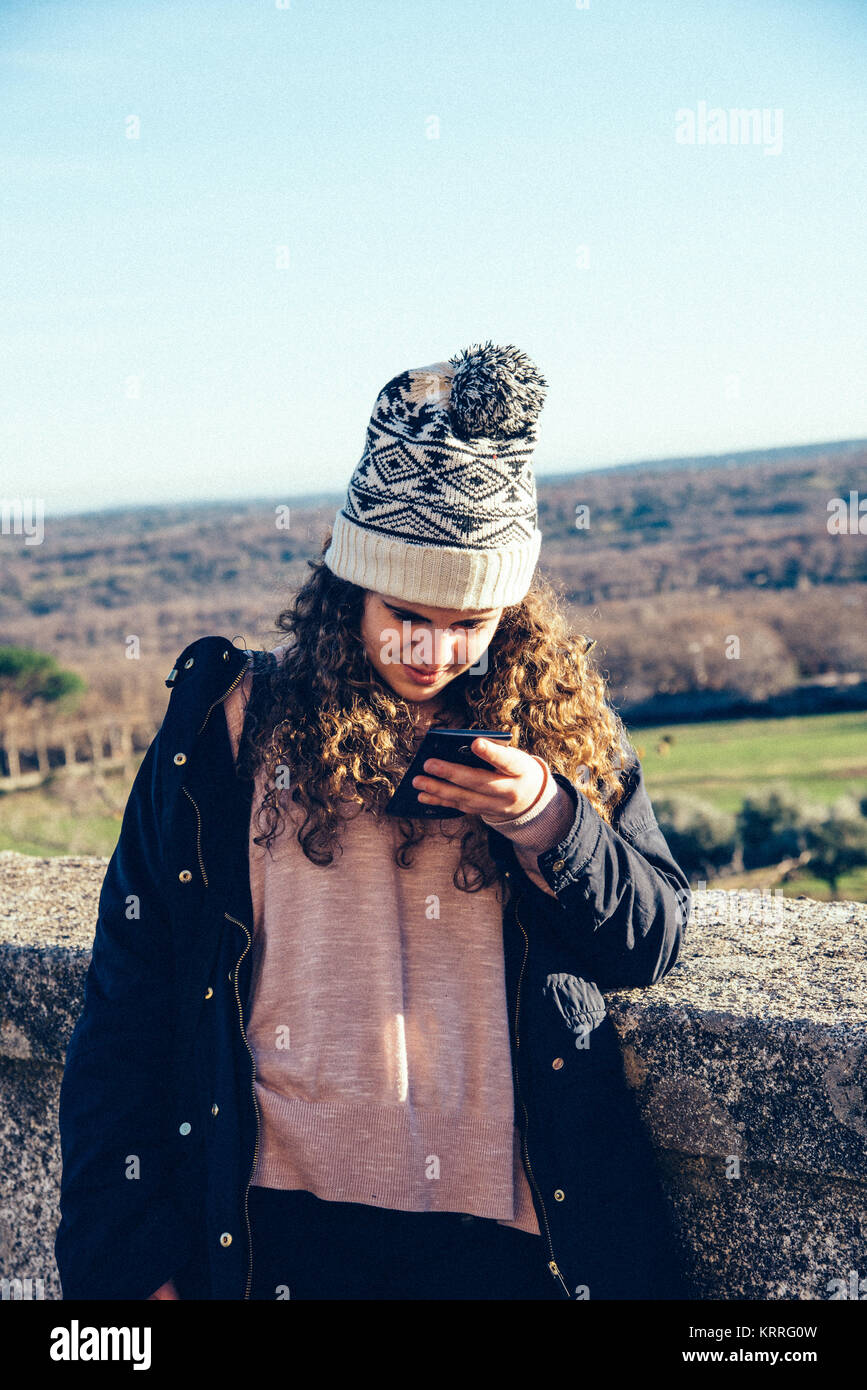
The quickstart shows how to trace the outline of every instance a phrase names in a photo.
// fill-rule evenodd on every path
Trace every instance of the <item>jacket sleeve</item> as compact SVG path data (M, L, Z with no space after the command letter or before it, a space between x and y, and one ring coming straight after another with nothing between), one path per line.
M692 905L688 878L676 863L656 819L645 785L640 762L634 756L623 772L624 793L608 824L574 785L560 773L552 774L572 798L574 814L570 828L560 841L537 856L538 867L563 910L545 911L546 929L556 930L576 950L579 967L590 972L601 990L648 986L660 980L676 963Z
M84 1004L67 1049L59 1105L62 1170L60 1197L61 1220L54 1240L64 1299L145 1299L177 1272L188 1253L185 1220L174 1193L179 1139L169 1131L175 1110L169 1095L173 974L169 910L158 884L162 859L160 827L160 733L156 734L137 772L123 817L120 835L101 888L92 957L85 980Z

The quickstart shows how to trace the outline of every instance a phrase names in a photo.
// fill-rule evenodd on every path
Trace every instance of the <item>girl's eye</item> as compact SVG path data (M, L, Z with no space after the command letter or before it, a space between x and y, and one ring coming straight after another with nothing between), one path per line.
M481 625L481 620L467 620L466 622L456 624L453 626L464 627L475 629ZM395 612L395 616L404 621L412 621L409 615Z

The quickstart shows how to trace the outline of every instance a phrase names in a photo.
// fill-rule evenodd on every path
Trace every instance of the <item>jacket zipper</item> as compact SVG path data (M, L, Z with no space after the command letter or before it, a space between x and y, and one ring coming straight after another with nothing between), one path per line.
M212 703L207 712L204 720L201 726L197 732L197 736L202 733L205 728L211 712L215 706L225 700L241 681L244 677L251 664L252 657L248 657L248 659L224 694Z
M258 1158L260 1138L260 1124L259 1109L255 1089L255 1080L256 1072L255 1057L249 1045L244 1027L242 1006L238 986L238 974L240 966L251 945L251 936L247 927L227 912L223 915L242 929L247 937L247 944L237 962L234 973L234 985L238 1009L241 1035L251 1059L251 1090L256 1118L256 1139L251 1167L244 1195L244 1211L247 1230L249 1258L247 1280L244 1299L249 1299L251 1288L253 1262L251 1229L249 1220L248 1195Z
M255 1089L255 1057L249 1045L244 1027L242 1006L238 984L238 975L241 964L251 946L251 934L246 926L224 910L224 917L238 925L245 933L247 943L236 963L233 980L238 1010L240 1030L243 1041L251 1060L251 1090L256 1120L256 1137L251 1167L244 1195L244 1209L248 1243L248 1269L244 1300L249 1299L252 1280L252 1237L249 1219L248 1194L258 1158L260 1141L260 1115ZM243 679L252 662L250 657L225 692L211 704L197 733L202 734L213 709L227 698ZM197 850L201 872L206 888L208 882L201 851L201 817L198 805L184 785L183 789L195 808L197 817Z
M204 865L201 849L201 816L198 805L185 785L182 789L195 808L197 819L197 852L201 871L205 887L208 888L208 881Z
M554 1254L547 1214L542 1196L532 1171L527 1144L527 1132L529 1123L528 1114L520 1089L519 1070L516 1058L515 1067L515 1076L519 1099L524 1113L525 1122L522 1138L526 1169L538 1197L542 1211L550 1257L548 1267L552 1275L558 1279L567 1297L571 1299L571 1295L562 1275ZM525 947L516 992L515 1027L516 1049L520 1047L518 1025L520 1001L520 991L529 948L529 942L526 931L518 915L516 902L515 909L515 919L524 937Z
M244 1207L248 1241L248 1268L247 1281L244 1298L249 1299L252 1275L252 1238L249 1220L248 1201L249 1188L258 1158L260 1137L259 1128L259 1110L255 1090L255 1057L248 1043L243 1022L243 1015L238 984L238 975L241 964L251 945L250 931L239 920L224 912L226 918L242 928L247 938L247 945L236 963L234 974L234 986L238 1008L241 1035L251 1059L252 1068L251 1087L256 1117L256 1139L253 1158L244 1198ZM184 786L185 791L195 807L199 824L199 839L200 841L201 821L198 805ZM199 860L204 881L207 888L208 882L199 846Z
M198 805L186 786L182 785L182 789L195 808L197 819L197 851L200 868L205 887L209 887L201 849L201 838L202 824L200 811ZM241 681L250 665L251 657L245 664L231 684L219 699L213 702L209 708L204 721L198 732L197 737L204 729L211 712L215 706L225 700Z

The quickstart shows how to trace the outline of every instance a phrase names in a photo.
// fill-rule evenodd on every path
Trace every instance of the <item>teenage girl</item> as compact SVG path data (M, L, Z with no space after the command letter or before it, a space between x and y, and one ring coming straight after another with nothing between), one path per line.
M319 561L275 626L287 636L267 668L249 672L222 703L237 776L253 781L248 856L253 914L252 973L243 1026L255 1066L256 1144L247 1192L252 1277L243 1295L255 1299L530 1299L670 1297L678 1284L652 1157L631 1111L600 989L656 982L675 964L688 908L688 886L655 823L637 760L581 637L571 634L551 587L535 574L541 541L531 458L546 383L525 353L489 343L389 380L375 402L363 453ZM487 766L429 763L414 783L421 805L461 814L397 820L385 808L430 725L509 732L508 746L477 737L472 746ZM149 1297L211 1297L205 1231L193 1257Z

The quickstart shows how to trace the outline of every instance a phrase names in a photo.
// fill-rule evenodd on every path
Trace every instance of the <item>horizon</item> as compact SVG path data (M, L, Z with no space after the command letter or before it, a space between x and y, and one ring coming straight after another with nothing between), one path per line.
M0 170L4 183L0 292L5 292L1 488L53 499L52 514L242 496L249 484L274 494L343 491L360 456L374 398L391 377L489 339L526 350L550 384L534 457L537 479L655 459L713 456L865 435L867 264L861 250L867 198L863 72L867 55L867 7L852 0L731 0L722 8L659 0L657 5L443 0L435 18L416 0L248 5L237 0L54 0L51 4L11 0L0 8Z
M568 479L622 470L659 469L721 465L756 456L784 455L801 451L841 451L867 447L867 437L859 437L752 448L744 450L729 450L716 454L697 454L630 460L586 468L569 468L553 473L535 473L537 489L546 483L562 483ZM88 506L60 511L45 510L44 517L58 520L67 517L95 517L122 512L148 511L166 508L229 507L260 502L272 505L278 493L240 493L233 496L155 499L132 503L119 503L97 508ZM299 507L312 507L345 495L346 488L335 487L329 490L291 494L280 494L281 502ZM19 500L0 495L0 507Z

